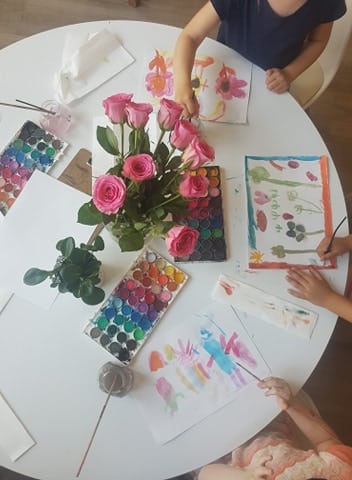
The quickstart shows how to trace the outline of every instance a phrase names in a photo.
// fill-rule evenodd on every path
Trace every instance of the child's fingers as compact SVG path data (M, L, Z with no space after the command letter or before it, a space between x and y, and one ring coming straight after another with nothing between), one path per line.
M254 474L256 479L263 479L267 478L267 476L272 474L273 473L272 470L266 467L259 467L255 469Z

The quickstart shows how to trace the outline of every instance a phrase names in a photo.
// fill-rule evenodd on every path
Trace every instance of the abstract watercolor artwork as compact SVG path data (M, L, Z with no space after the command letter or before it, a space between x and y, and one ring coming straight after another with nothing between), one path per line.
M225 64L221 59L208 55L199 56L195 60L192 75L192 85L200 106L200 113L199 118L203 120L230 123L246 123L251 79L252 64L240 56L234 56L232 61ZM149 56L142 76L143 82L142 92L145 99L146 92L149 97L148 101L157 106L161 98L174 98L173 60L173 52L155 49Z
M227 404L241 394L246 394L246 386L257 381L235 362L237 362L261 379L269 374L269 369L232 307L218 302L213 302L201 313L197 314L170 330L166 337L153 336L140 354L139 373L145 380L132 392L156 440L160 443L166 443Z
M289 332L300 336L306 339L310 339L318 318L318 314L314 312L267 293L262 290L237 280L225 275L220 275L213 292L213 298L219 301L230 304L235 308L243 312L256 317L276 326L284 329Z
M316 252L317 245L324 237L332 234L332 224L330 195L328 179L328 160L326 156L275 156L271 157L245 156L245 174L247 201L248 221L249 267L253 269L263 269L288 268L292 266L306 267L313 265L322 268L336 268L336 258L322 263Z

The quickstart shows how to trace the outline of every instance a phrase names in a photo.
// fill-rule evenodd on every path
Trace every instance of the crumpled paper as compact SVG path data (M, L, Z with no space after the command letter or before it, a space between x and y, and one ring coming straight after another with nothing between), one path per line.
M81 98L118 73L135 61L135 60L122 45L116 36L107 29L104 29L92 35L87 34L71 33L66 36L62 59L62 66L58 72L54 75L54 85L56 98L60 103L68 104L74 100Z

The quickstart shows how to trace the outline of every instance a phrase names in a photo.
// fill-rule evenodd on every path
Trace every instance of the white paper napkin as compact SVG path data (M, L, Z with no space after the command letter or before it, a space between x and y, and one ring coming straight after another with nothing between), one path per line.
M108 30L105 29L92 35L71 33L66 36L62 59L62 68L54 75L54 86L57 100L65 104L67 104L87 94L135 61L134 59L122 45L116 36Z
M10 407L2 395L0 393L0 447L9 457L13 462L29 450L36 443L27 431L21 422Z

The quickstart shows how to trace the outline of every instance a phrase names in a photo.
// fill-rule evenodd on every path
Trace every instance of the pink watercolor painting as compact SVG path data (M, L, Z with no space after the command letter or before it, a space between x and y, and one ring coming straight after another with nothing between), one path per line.
M192 72L192 86L200 105L200 119L209 121L231 123L246 123L251 79L251 63L239 56L234 56L231 65L218 58L208 55L198 55L195 60ZM155 49L148 58L143 76L143 85L141 89L144 99L145 94L149 95L148 101L157 106L161 98L174 98L173 65L173 52Z
M269 375L269 369L241 322L239 316L230 306L214 302L203 312L196 315L169 331L167 338L152 337L142 353L137 368L147 380L133 393L156 440L162 444L177 436L231 401L239 394L246 394L246 388L255 380L247 371L261 378Z

